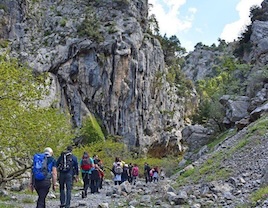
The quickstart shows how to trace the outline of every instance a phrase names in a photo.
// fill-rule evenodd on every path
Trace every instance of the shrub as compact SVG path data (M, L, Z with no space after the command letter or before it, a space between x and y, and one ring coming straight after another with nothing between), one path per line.
M100 32L100 23L96 17L96 15L92 12L89 11L88 14L91 14L86 16L86 17L80 26L79 26L77 31L78 31L79 36L83 37L85 36L94 40L99 43L100 41L101 43L104 39L101 33Z
M83 139L82 143L84 144L88 144L100 141L104 141L105 138L101 128L97 120L93 114L90 114L89 117L88 117L84 120L83 125L80 131L80 135Z

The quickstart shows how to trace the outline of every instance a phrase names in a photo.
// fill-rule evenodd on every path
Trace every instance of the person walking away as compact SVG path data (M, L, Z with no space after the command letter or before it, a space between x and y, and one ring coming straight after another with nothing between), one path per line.
M128 168L129 166L128 171L128 176L129 174L128 180L130 184L132 184L133 178L132 174L132 170L133 166L132 163L129 163Z
M123 171L121 177L121 181L122 183L128 180L129 174L129 169L128 164L124 164L123 167Z
M160 180L164 180L165 178L165 173L163 169L161 167L160 172Z
M99 190L99 185L100 177L99 172L97 168L98 168L97 164L94 164L94 166L92 170L91 177L91 186L90 184L91 192L92 194L96 193L100 193Z
M83 184L82 198L86 198L87 196L87 191L90 185L91 181L91 174L94 166L94 162L92 158L91 158L87 152L84 152L82 158L80 162L80 167L82 176Z
M68 146L66 150L67 151L63 151L57 161L57 167L59 171L59 175L60 193L60 203L61 203L60 207L70 208L71 196L71 192L74 178L77 183L78 179L78 164L77 157L72 154L72 146ZM65 193L65 189L66 187L66 191Z
M146 183L150 182L150 171L151 169L148 163L145 163L144 166L144 173L145 181Z
M99 161L96 167L97 167L99 173L100 179L99 185L99 189L102 189L103 185L104 175L104 167L102 161L103 160L99 160Z
M158 182L159 176L159 172L158 167L155 167L153 170L153 174L152 178L153 176L153 181L154 183Z
M52 181L52 187L55 192L56 186L57 177L56 160L52 157L53 155L53 150L49 147L48 147L44 149L44 153L36 153L33 158L33 161L30 187L32 191L35 189L38 195L37 205L36 208L43 208L47 207L45 201L48 193L51 186L51 179Z
M153 180L153 174L155 170L153 167L149 172L149 181L152 182Z
M139 169L137 165L138 164L134 164L134 167L132 169L132 173L131 174L133 177L133 182L132 180L134 186L135 185L136 185L138 174L139 176Z
M116 156L115 161L113 164L112 171L114 175L114 183L115 185L119 185L123 182L122 181L123 165L119 158L117 157Z

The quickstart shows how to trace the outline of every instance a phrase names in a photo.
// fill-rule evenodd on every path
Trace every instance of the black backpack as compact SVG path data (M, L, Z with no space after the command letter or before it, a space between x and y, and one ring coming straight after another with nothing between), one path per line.
M61 153L60 160L58 166L58 170L61 172L67 172L71 170L72 166L72 153L68 151L65 151Z

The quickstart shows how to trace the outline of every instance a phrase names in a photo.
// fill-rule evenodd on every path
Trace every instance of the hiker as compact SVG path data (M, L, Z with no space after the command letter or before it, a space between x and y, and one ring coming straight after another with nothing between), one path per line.
M160 172L160 180L164 180L165 178L165 173L163 169L161 167Z
M129 174L128 180L131 185L133 180L132 170L133 166L132 163L129 163L128 168L129 166L128 171L128 176Z
M153 167L149 172L149 181L152 182L153 180L153 174L155 170Z
M99 189L102 189L103 185L104 175L104 167L102 161L103 160L99 160L98 165L97 163L98 167L97 165L98 169L100 178L99 186Z
M159 171L157 165L156 167L152 169L153 176L152 174L153 181L154 183L158 182L159 175Z
M116 157L115 160L115 162L113 164L112 171L114 175L114 184L116 185L120 185L122 183L122 179L123 165L120 159L121 158Z
M94 154L96 155L93 155L93 159L95 164L98 164L100 160L98 156L99 155Z
M78 164L77 157L72 154L72 146L68 146L66 150L67 151L63 151L57 161L57 165L59 172L60 195L60 207L70 208L71 194L72 187L73 183L73 180L78 181L78 173L79 175L78 168ZM66 187L66 191L65 193L65 189Z
M139 169L137 165L138 164L134 164L134 166L133 166L131 175L133 176L133 182L132 180L133 183L131 184L136 185L138 174L139 176Z
M146 183L151 182L150 177L150 171L151 169L148 163L145 163L144 166L144 173L145 181Z
M34 155L32 170L30 187L32 191L35 189L38 195L37 205L36 208L43 208L47 207L45 201L48 193L51 186L51 178L52 180L52 187L55 192L56 186L57 177L56 160L52 157L53 155L53 150L49 147L48 147L44 149L44 153L40 154L38 153ZM45 165L45 173L42 169ZM40 165L41 162L41 167Z
M82 176L83 184L82 198L86 198L87 196L87 191L91 183L91 176L92 170L94 166L94 162L92 158L91 158L87 152L84 152L82 158L80 162L80 167Z
M128 164L123 164L123 171L121 175L121 180L122 184L123 182L128 180L129 174L129 169Z
M91 192L92 194L96 193L100 193L99 190L100 177L98 169L99 169L98 165L95 162L97 162L97 160L94 161L94 167L92 168L91 179L91 186L90 184Z

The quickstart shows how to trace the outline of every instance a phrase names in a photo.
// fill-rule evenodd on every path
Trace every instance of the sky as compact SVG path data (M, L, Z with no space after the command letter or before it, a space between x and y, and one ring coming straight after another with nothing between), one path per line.
M160 33L162 35L166 34L167 37L174 35L179 39L182 47L186 48L187 52L192 51L197 43L201 42L206 45L211 46L214 42L217 46L219 38L227 42L231 42L237 39L246 27L246 25L250 25L250 8L255 5L260 6L263 0L148 0L151 5L149 13L155 15L159 25Z

